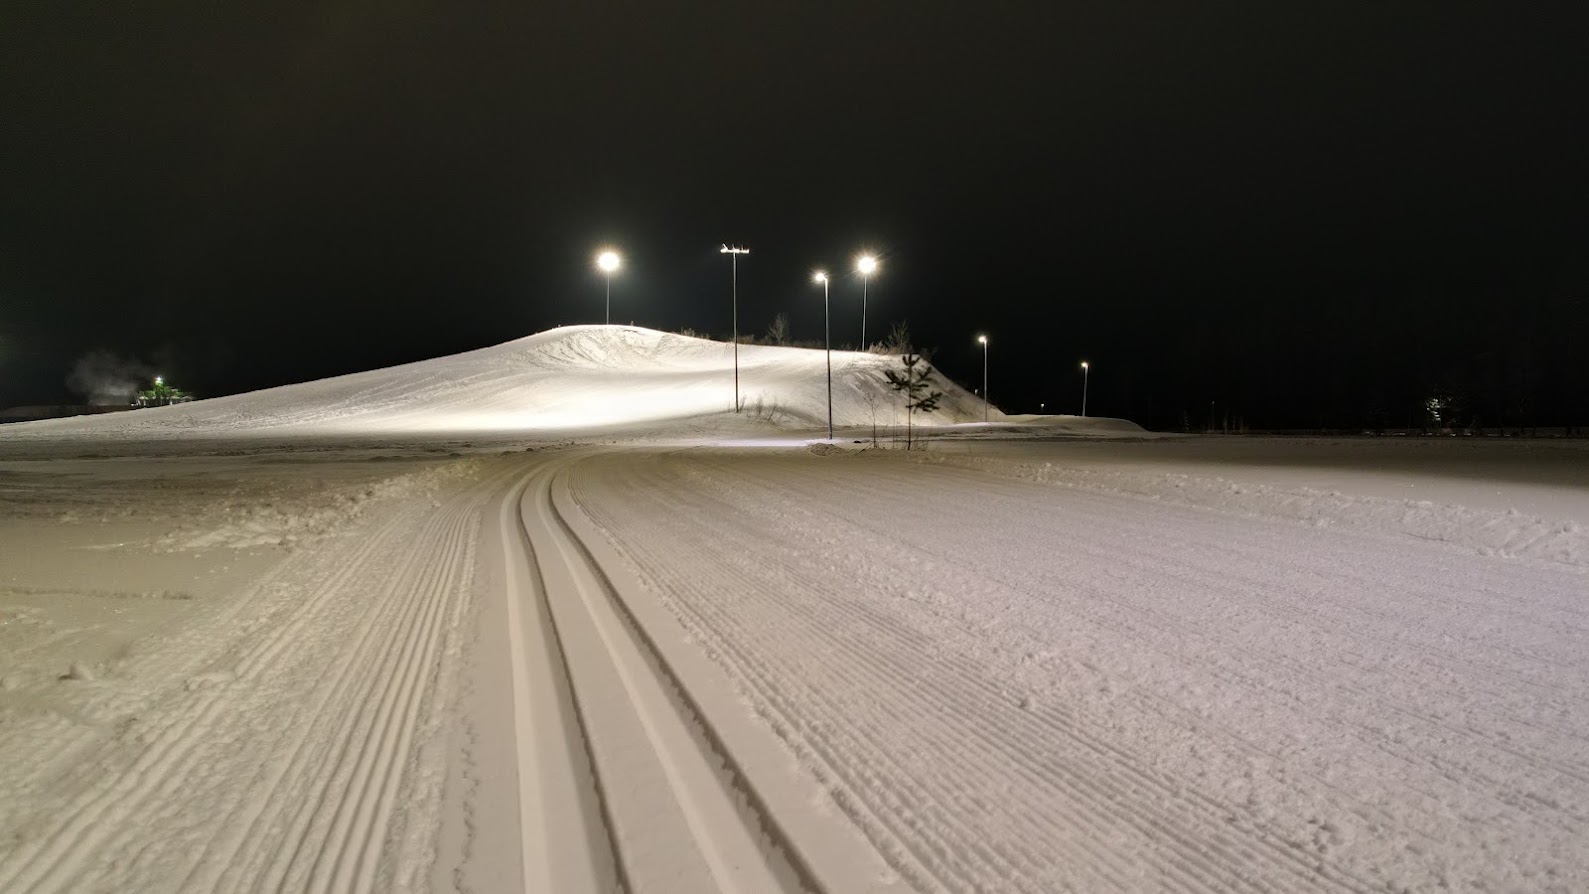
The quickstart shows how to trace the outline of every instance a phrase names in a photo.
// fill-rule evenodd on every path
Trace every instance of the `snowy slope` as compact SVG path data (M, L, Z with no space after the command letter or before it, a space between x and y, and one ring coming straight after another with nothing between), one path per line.
M8 427L5 434L13 438L92 434L147 437L188 434L243 435L262 433L560 433L622 425L632 429L726 413L732 408L734 383L732 345L629 326L572 326L461 354L382 369L175 406L100 417L45 421ZM740 345L740 390L747 417L807 430L826 425L825 352L807 349ZM883 372L898 365L898 358L853 352L833 352L833 421L839 426L904 424L899 397L887 387ZM981 399L938 376L945 398L930 422L939 425L982 421ZM1008 419L995 408L991 421Z
M610 891L857 891L1589 891L1589 858L1580 844L1589 802L1589 614L1589 444L1413 439L1052 438L1096 421L1007 416L992 429L966 422L922 452L810 443L818 425L795 415L716 412L704 423L650 408L625 433L480 447L467 456L407 434L488 412L504 390L537 404L580 396L586 432L631 381L687 414L690 378L711 381L714 345L637 330L560 332L443 360L199 404L54 425L79 432L0 445L0 891ZM744 349L749 387L826 400L804 351ZM244 449L186 450L182 432L234 437ZM175 419L159 441L128 427ZM768 432L772 415L799 434Z
M902 421L881 377L894 358L835 354L837 445L820 442L827 401L822 351L740 347L745 413L730 414L730 346L629 327L572 327L437 360L157 410L3 427L0 442L0 892L305 890L310 891L1251 891L1589 890L1588 815L1589 443L1413 439L1149 438L1125 421L994 414L952 384L929 451L873 449L861 432Z

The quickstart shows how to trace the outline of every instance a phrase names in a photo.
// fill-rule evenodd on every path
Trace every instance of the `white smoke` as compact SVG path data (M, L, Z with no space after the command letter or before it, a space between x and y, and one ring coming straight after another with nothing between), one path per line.
M81 396L86 404L101 405L130 404L137 391L149 385L155 373L152 367L136 359L123 358L104 350L94 350L78 358L66 380L67 386L75 393Z

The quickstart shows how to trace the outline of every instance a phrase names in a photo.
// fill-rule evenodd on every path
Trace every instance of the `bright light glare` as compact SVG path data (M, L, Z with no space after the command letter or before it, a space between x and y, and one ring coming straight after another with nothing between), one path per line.
M1089 369L1089 363L1085 361L1081 362L1081 367L1085 370Z
M877 260L872 256L868 254L862 254L857 260L856 268L863 275L869 275L875 272L878 266Z
M826 273L822 271L816 271L813 276L813 281L819 283L824 283L828 281L828 277Z
M615 251L607 250L601 252L597 259L597 264L600 269L607 273L611 273L617 270L620 265L620 256Z
M982 335L978 337L978 341L980 344L987 345L988 343L988 339L986 335Z

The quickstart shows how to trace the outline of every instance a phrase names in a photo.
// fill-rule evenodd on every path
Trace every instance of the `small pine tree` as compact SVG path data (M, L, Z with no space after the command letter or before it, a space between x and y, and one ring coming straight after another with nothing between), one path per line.
M943 393L932 389L932 371L919 353L908 352L901 355L902 371L886 370L885 374L891 387L905 396L907 415L907 451L913 448L913 416L915 412L933 413L937 410Z

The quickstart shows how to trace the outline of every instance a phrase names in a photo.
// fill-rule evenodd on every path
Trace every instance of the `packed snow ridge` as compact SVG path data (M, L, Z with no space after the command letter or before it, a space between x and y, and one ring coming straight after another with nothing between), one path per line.
M558 328L491 347L393 367L133 413L32 423L8 428L9 435L47 437L81 433L151 437L178 434L359 434L556 432L617 427L651 427L731 413L734 402L734 345L636 327L591 325ZM823 350L740 344L738 354L741 415L786 427L812 429L825 426L827 414L827 359ZM899 364L898 357L836 350L832 355L833 422L838 427L905 424L900 398L888 386L884 373ZM983 421L983 401L939 374L934 380L944 394L938 413L915 420L941 426ZM1141 430L1116 420L1094 420L1087 427ZM1009 417L993 408L989 421L1019 423L1031 417Z

